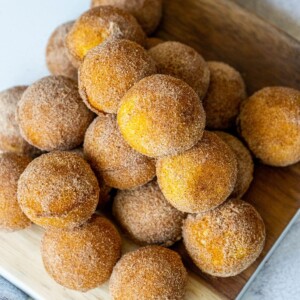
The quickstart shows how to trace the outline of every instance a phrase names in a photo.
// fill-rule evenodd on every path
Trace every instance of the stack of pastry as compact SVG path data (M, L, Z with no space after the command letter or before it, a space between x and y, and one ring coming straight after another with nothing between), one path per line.
M251 184L254 167L251 153L264 163L274 166L286 166L300 161L300 92L289 88L279 87L264 88L247 99L245 82L237 70L222 62L208 62L194 49L182 43L149 37L157 27L162 14L161 0L94 0L91 8L75 21L64 24L57 28L49 39L46 54L47 64L52 75L39 80L28 87L15 87L0 93L0 147L2 151L0 169L2 176L0 195L0 227L4 230L18 230L27 227L32 222L46 229L41 246L41 253L46 270L55 281L68 288L83 291L98 287L110 278L110 291L114 299L183 299L185 290L187 273L179 255L168 247L182 239L188 253L194 262L203 272L220 277L234 276L242 272L256 260L263 249L265 240L265 228L263 220L253 206L241 199ZM117 228L142 248L121 257L121 238ZM103 217L102 207L110 200L112 214Z

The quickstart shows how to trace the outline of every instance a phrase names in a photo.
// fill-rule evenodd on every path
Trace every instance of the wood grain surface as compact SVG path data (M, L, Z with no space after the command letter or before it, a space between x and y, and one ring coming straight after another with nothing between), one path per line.
M284 33L255 16L245 11L232 2L224 0L164 0L164 19L156 35L167 40L177 40L193 46L208 60L219 60L227 62L237 68L243 75L247 84L249 94L264 86L281 85L300 88L300 44ZM265 248L261 256L253 265L240 275L230 278L215 278L201 273L193 264L186 254L182 243L176 244L173 248L182 254L186 265L190 272L186 299L234 299L254 272L258 265L271 248L300 206L300 164L285 168L273 168L257 163L254 182L244 198L255 206L262 216L266 224L267 232L267 239ZM34 225L31 229L9 234L0 233L1 244L0 251L0 272L15 280L39 299L109 299L107 285L84 294L75 292L62 288L49 278L43 268L39 252L39 243L42 230ZM125 242L125 251L134 248L133 244Z
M36 300L104 300L111 299L109 294L108 283L106 283L100 287L89 291L85 293L69 290L57 284L46 272L43 265L40 253L40 241L43 234L43 229L35 225L22 231L11 233L0 233L0 239L1 243L0 252L0 274L15 284L29 294ZM201 278L190 272L187 287L186 300L193 300L206 299L215 300L224 299L223 296L213 289ZM123 253L134 250L138 247L124 238L123 239Z
M243 75L246 81L249 92L255 91L265 86L278 85L283 85L298 88L300 87L300 44L290 36L256 16L246 11L236 4L228 0L164 0L164 18L159 31L157 35L165 39L177 40L189 44L199 51L207 60L220 60L228 63L237 68Z

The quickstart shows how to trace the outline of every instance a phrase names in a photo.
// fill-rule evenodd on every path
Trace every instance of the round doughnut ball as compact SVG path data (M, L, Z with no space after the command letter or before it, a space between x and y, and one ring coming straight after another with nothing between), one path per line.
M121 0L92 0L91 6L94 7L104 5L109 5L114 6L126 11L134 16L137 20L143 29L148 35L154 32L158 25L161 19L162 15L162 0L125 0L127 1Z
M210 77L210 72L207 64L200 54L192 48L184 44L177 42L172 41L168 41L160 44L150 49L149 53L156 62L159 73L170 75L180 79L184 81L190 85L197 93L202 100L207 91L209 85Z
M83 142L85 132L95 116L85 105L79 95L77 84L72 80L66 77L60 76L50 76L41 79L27 88L18 104L18 109L17 116L22 136L31 144L40 149L45 151L60 150L68 150L76 147Z
M258 257L262 251L264 246L266 233L264 223L261 217L252 205L241 200L231 200L214 210L210 211L205 214L191 215L185 220L183 228L183 237L185 246L194 263L204 272L214 276L223 277L235 276L243 271L251 265Z
M39 150L32 146L24 140L20 133L19 127L15 117L16 112L18 103L27 87L28 86L16 86L0 92L0 150L4 152L11 152L33 156L39 152Z
M181 154L177 155L159 158L156 165L158 182L163 193L167 200L176 208L184 212L193 213L200 213L214 208L221 204L229 197L233 190L236 182L237 174L237 163L235 155L228 145L219 138L216 134L205 131L203 137L199 143L191 149Z
M134 150L151 157L158 157L182 152L194 146L202 137L205 124L205 114L199 98L193 89L184 82L171 76L163 75L153 75L142 80L129 90L122 99L118 113L117 119L120 130L124 138Z
M56 28L49 38L46 50L46 60L47 66L50 72L54 75L62 75L71 78L77 82L77 70L70 61L65 43L66 36L69 32L74 24L74 21L70 21L72 22L65 23Z
M118 128L115 115L109 114L105 115L101 113L93 122L88 129L85 136L84 147L85 156L100 179L103 179L108 186L120 189L131 189L145 184L154 178L155 174L155 164L154 160L142 155L131 148L124 140Z
M238 115L241 102L246 99L246 89L245 84L241 75L237 70L226 64L221 62L208 62L208 66L210 70L210 84L206 96L203 100L203 104L207 118L207 127L213 129L226 129L234 127L236 119Z
M110 6L100 6L89 10L86 12L77 20L67 36L66 43L71 60L75 67L79 67L88 51L110 39L126 39L134 41L142 45L145 43L145 34L140 26L132 15L118 8Z
M26 217L20 208L17 199L17 183L20 176L26 167L29 163L31 159L26 156L13 153L2 153L0 156L0 220L0 230L11 231L19 230L27 227L31 224L30 220Z
M133 300L141 299L145 300L162 299L183 300L187 281L187 273L179 255L175 252L166 248L158 246L147 246L126 254L121 258L114 268L109 285L110 292L114 300L132 299Z
M239 139L227 133L219 131L213 132L218 135L223 141L227 143L236 155L237 162L237 166L238 170L236 183L233 191L231 195L232 198L241 198L245 194L249 187L253 179L254 165L251 155L249 151Z
M71 228L81 225L89 219L95 210L99 200L99 186L96 178L88 163L76 153L66 152L58 152L58 151L42 155L30 163L20 177L18 184L18 201L23 211L31 221L45 228Z
M112 272L113 268L121 254L121 239L119 234L114 225L107 219L98 215L94 215L89 221L80 227L75 228L71 230L55 231L48 231L44 234L41 245L41 252L44 265L46 270L55 281L66 288L82 291L86 291L98 287L108 280Z
M116 196L113 203L113 213L115 218L127 234L135 241L140 244L158 244L164 246L170 246L181 239L181 229L183 221L186 215L170 205L161 192L156 181L152 181L146 185L133 190L125 191L119 191Z
M95 48L88 53L79 71L79 82L80 94L90 109L97 113L103 111L109 113L117 113L121 98L133 85L145 77L156 73L156 68L155 63L144 48L134 42L127 40L112 40Z
M254 154L258 158L265 164L275 166L287 166L296 163L300 161L300 91L291 88L281 87L267 87L257 92L248 99L247 99L242 107L238 121L240 133L247 143L250 149Z
M164 41L162 39L154 37L151 37L146 39L145 48L146 49L148 50L158 45L159 44L164 43Z

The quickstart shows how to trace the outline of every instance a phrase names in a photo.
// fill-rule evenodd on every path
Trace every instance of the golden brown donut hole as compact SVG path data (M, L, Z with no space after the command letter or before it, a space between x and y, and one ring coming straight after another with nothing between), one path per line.
M263 249L266 235L264 222L259 214L251 204L241 200L230 200L219 207L204 214L191 215L185 220L183 228L183 238L186 249L196 265L204 272L214 276L223 277L235 276L243 271L251 265L258 257Z
M144 48L134 42L127 40L112 40L91 50L86 57L79 71L79 85L81 96L92 110L97 113L103 112L112 113L117 113L121 98L133 85L145 77L156 73L156 68L155 63Z
M238 120L238 124L240 133L256 157L266 164L274 166L286 166L300 162L300 91L291 88L283 87L266 87L252 95L242 106Z
M183 300L184 296L187 279L187 273L179 255L175 252L166 248L158 246L147 246L126 254L121 258L114 268L110 281L109 286L111 294L114 300L135 299L151 300L152 299L162 299Z
M117 119L120 130L124 138L132 148L145 155L152 157L158 157L182 152L194 146L202 137L205 124L205 114L199 98L193 89L187 84L181 80L167 75L154 75L143 79L132 87L125 95L122 99L118 112Z
M83 141L85 132L95 115L85 106L78 92L78 87L75 81L63 76L49 76L39 80L26 89L22 96L21 100L18 104L18 111L17 116L22 136L31 144L40 149L45 151L62 150L67 150L72 149L80 145Z
M159 158L156 165L158 182L163 194L170 203L179 210L190 213L200 213L214 208L221 204L229 197L233 190L236 182L237 174L237 163L235 155L229 146L220 138L215 134L211 132L205 131L202 139L191 149L183 153L176 155Z
M175 208L165 199L156 181L152 181L146 185L133 190L122 191L118 191L113 203L113 213L115 218L127 234L135 241L140 244L156 244L164 246L170 246L181 239L181 229L183 221L186 215Z
M87 162L77 154L69 152L54 151L50 153L44 154L32 161L27 167L20 177L18 184L18 201L21 208L28 218L33 222L43 227L55 229L72 228L80 225L87 221L95 211L99 200L99 187L97 179Z
M188 84L195 90L198 95L200 99L203 99L207 91L209 85L210 79L210 72L208 66L206 62L198 52L191 47L182 43L173 41L166 41L168 42L161 43L154 47L149 50L149 53L156 62L159 73L173 76L180 79L184 81Z
M70 230L56 231L48 231L44 234L41 245L41 250L43 262L46 270L51 277L58 283L65 287L83 292L97 287L101 285L109 279L113 268L121 254L121 239L119 234L114 225L107 219L98 215L94 215L88 222L81 226Z
M100 6L89 10L80 16L67 36L66 41L68 52L72 59L71 60L75 67L79 67L84 58L88 52L90 50L110 39L126 39L134 41L144 46L145 40L145 34L140 26L132 15L118 8L110 6Z

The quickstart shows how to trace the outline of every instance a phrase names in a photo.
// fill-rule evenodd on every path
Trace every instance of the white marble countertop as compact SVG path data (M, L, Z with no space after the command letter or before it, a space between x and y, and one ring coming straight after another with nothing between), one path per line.
M11 70L11 72L0 72L0 91L18 83L29 84L39 78L48 74L44 61L44 48L49 35L58 24L74 18L89 7L89 0L51 0L46 1L34 0L1 0L0 13L0 34L2 42L11 40L11 44L1 47L0 64L2 70ZM283 299L292 300L300 300L300 217L296 222L247 290L242 300L279 300ZM270 21L300 40L300 0L233 0L243 6ZM29 36L23 33L29 31L33 26L36 34ZM37 21L44 17L50 21L42 25ZM32 15L31 19L25 19L24 15ZM58 7L66 7L63 12Z

